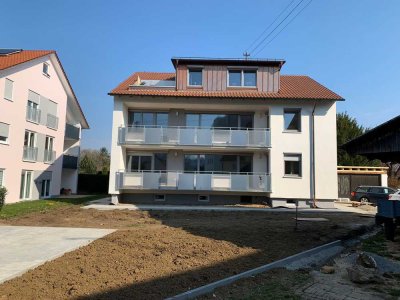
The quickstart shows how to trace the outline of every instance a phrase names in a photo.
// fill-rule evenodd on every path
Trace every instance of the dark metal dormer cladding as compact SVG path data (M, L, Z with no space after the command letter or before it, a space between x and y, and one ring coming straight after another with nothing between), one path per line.
M249 90L254 91L275 93L279 91L280 85L280 70L285 61L277 59L238 59L216 58L183 58L175 57L171 59L176 71L176 90L189 90L194 89L206 91Z

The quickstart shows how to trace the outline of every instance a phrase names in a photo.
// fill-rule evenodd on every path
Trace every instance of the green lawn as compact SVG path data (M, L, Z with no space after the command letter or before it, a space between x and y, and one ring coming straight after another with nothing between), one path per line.
M35 212L41 212L50 210L58 208L63 206L76 205L80 205L86 202L93 200L100 199L106 197L106 195L95 195L79 198L73 198L75 199L67 198L57 198L42 200L23 201L18 203L8 204L5 205L0 212L0 219L5 219L20 216L28 213Z

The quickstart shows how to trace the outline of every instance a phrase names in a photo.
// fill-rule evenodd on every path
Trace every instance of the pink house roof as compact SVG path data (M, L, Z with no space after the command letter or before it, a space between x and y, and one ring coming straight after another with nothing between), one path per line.
M7 55L0 55L0 70L2 70L30 61L47 55L56 52L53 50L21 50L21 51Z

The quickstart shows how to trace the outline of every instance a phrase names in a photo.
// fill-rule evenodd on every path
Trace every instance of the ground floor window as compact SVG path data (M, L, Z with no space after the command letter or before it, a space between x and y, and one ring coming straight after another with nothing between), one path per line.
M302 172L301 167L301 161L302 159L301 154L284 154L284 172L285 176L301 177Z
M159 171L165 171L167 166L167 153L155 153L153 154L128 154L127 159L127 171L131 172L156 170Z
M184 172L213 172L217 173L234 172L252 172L252 155L231 155L209 154L186 154L184 157Z
M32 171L22 171L21 177L20 194L20 199L29 199L31 198L31 194L32 176Z
M50 195L50 190L51 180L47 179L48 180L42 180L41 183L41 191L40 195L42 198L45 197L49 197Z
M3 186L4 182L4 169L0 169L0 187Z

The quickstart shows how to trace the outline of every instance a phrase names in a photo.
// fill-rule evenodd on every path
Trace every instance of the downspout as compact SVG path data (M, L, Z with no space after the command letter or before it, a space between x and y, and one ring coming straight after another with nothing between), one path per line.
M316 186L315 173L316 175L315 166L315 111L317 103L315 102L314 101L313 111L312 109L311 126L311 151L310 155L311 161L310 183L311 185L310 189L311 193L312 205L313 208L318 208L317 206L316 193Z
M178 88L178 69L179 61L177 58L175 69L176 74L175 79L175 89L177 92Z

